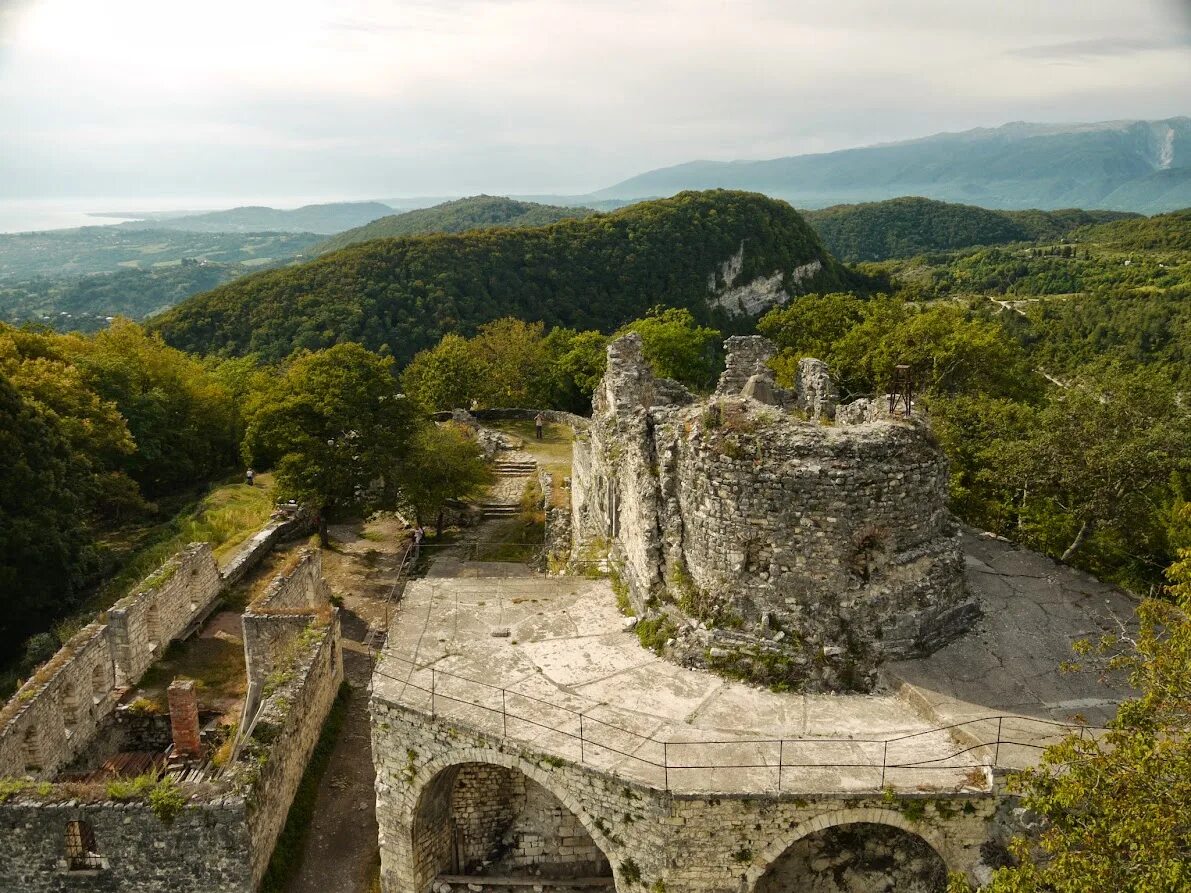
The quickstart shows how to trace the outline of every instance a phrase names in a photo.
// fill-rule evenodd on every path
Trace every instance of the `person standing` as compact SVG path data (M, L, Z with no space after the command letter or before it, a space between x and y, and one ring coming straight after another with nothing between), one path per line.
M251 487L254 486L254 482L255 476L254 472L252 468L248 468L246 472L246 484Z
M535 417L534 421L535 423L535 433L536 439L540 441L543 440L544 415L540 412Z

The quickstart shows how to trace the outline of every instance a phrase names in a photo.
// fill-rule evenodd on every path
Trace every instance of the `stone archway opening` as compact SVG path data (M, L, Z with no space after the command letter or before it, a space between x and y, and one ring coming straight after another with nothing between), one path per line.
M592 880L597 887L614 888L611 864L580 821L554 794L516 769L484 763L465 763L445 769L424 788L414 815L412 849L417 891L468 889L467 883L486 889L482 879L501 879L501 890L519 887L550 889L550 881Z
M921 836L894 826L874 823L856 822L832 826L809 834L794 842L769 867L756 884L754 893L946 893L948 867L935 849Z

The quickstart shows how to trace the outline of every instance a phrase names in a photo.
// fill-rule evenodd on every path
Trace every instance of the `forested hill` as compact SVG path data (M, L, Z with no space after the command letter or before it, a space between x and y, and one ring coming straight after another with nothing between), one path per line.
M567 219L584 217L594 212L590 209L579 207L559 207L497 196L479 195L448 202L431 207L383 217L367 224L340 233L315 247L314 253L325 253L375 239L438 233L456 233L480 228L541 226Z
M919 197L905 197L878 202L835 206L820 210L802 212L831 252L843 261L873 261L908 257L925 252L1038 240L1056 240L1064 237L1080 226L1136 216L1124 212L1068 210L997 211L968 205L947 203Z
M1081 228L1073 234L1073 240L1095 242L1123 249L1160 249L1191 250L1191 208L1147 218L1132 219Z
M779 273L789 294L831 291L851 287L854 275L837 263L802 217L787 204L755 193L717 191L683 193L672 198L638 204L616 212L536 228L479 230L461 234L384 239L346 248L306 264L246 277L184 302L152 323L170 344L194 352L234 355L255 353L268 360L283 357L300 348L318 349L343 341L356 341L374 349L385 346L402 362L448 333L469 334L482 324L505 316L579 328L610 330L660 304L689 308L702 318L713 318L710 299L727 288Z

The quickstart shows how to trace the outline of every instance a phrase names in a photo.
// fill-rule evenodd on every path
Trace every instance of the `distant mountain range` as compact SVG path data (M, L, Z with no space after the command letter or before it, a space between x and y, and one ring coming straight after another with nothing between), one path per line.
M1094 208L1155 213L1191 206L1191 117L1178 117L1156 121L1122 121L1067 125L1017 123L848 150L759 161L694 161L645 173L580 199L596 200L644 198L694 189L725 188L758 191L806 209L912 195L1002 209Z
M176 230L194 232L256 233L271 232L311 233L329 235L366 224L371 221L394 213L395 207L377 202L339 202L308 205L293 209L278 209L261 206L248 206L210 212L183 212L176 215L157 213L119 224L121 228L129 229ZM112 216L124 216L113 212Z

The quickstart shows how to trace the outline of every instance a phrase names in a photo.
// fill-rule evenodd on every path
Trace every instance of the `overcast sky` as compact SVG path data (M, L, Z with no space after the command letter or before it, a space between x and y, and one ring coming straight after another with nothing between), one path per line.
M751 159L834 149L1013 121L1085 121L1191 115L1191 17L1186 0L409 0L0 0L0 197L170 197L318 198L589 191L652 168L694 159Z

